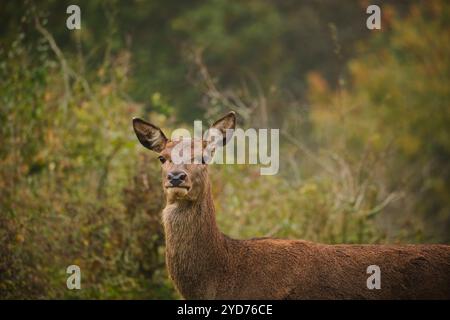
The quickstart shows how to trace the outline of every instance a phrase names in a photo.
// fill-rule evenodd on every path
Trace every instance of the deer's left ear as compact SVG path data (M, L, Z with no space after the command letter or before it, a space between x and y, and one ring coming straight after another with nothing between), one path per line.
M137 118L133 118L133 127L136 135L141 144L147 148L158 153L160 153L165 147L168 140L160 128L153 125L153 124L149 123L144 120Z
M216 134L216 133L220 133L223 138L222 145L223 146L230 140L233 134L236 124L236 115L234 111L231 111L226 115L218 120L213 124L208 132L207 139L207 141L210 141L212 136Z

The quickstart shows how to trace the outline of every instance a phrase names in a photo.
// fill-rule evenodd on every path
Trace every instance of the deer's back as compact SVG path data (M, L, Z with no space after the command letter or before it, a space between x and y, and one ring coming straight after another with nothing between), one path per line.
M304 241L269 239L255 239L253 240L230 240L228 247L230 265L224 270L221 285L217 292L217 298L278 299L416 299L421 298L450 299L450 246L446 245L326 245ZM368 272L366 267L373 265L380 267L381 289L367 289Z

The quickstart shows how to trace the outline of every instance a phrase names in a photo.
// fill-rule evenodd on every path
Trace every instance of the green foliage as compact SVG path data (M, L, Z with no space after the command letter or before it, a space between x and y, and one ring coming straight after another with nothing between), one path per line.
M158 169L145 157L139 158L131 127L131 119L140 106L123 99L128 63L126 53L117 55L111 63L112 72L103 77L103 81L90 84L84 79L59 66L64 62L54 60L43 36L29 40L20 33L9 49L2 53L0 96L2 100L1 124L0 207L1 215L0 224L1 250L0 275L0 297L6 298L171 298L174 294L164 275L163 236L159 216L162 205L162 196L159 186L155 183ZM83 291L68 291L65 285L67 277L65 270L70 264L80 265L82 271ZM70 75L69 86L60 79Z
M260 176L258 167L242 165L212 166L210 171L220 230L236 238L267 236L304 239L329 243L450 242L449 93L449 5L443 1L428 1L419 5L406 1L383 7L383 31L367 31L361 18L361 5L313 1L306 3L287 1L197 1L186 3L173 0L160 3L152 1L78 1L82 9L82 31L67 32L64 27L68 1L49 1L38 6L31 2L6 2L1 15L4 27L0 32L0 298L107 298L178 298L164 267L164 240L160 217L163 201L158 160L138 144L131 127L131 117L140 115L168 130L180 123L191 129L191 119L207 118L235 107L240 111L240 127L271 125L281 129L280 175ZM82 269L82 291L66 289L66 268L75 263ZM205 61L196 60L200 51Z
M316 74L310 77L312 108L311 117L314 124L316 143L341 154L346 154L347 161L353 162L358 161L358 155L368 156L383 162L382 166L373 164L368 170L379 170L376 181L384 184L386 189L402 191L404 199L391 209L390 214L408 216L414 221L423 220L426 224L429 241L450 240L450 204L448 195L450 191L450 168L448 164L450 153L450 114L448 106L450 97L449 80L450 65L448 58L450 52L448 18L450 7L443 2L438 1L422 6L412 6L407 17L402 20L395 16L385 22L391 30L374 37L369 44L361 44L360 48L365 54L349 63L351 87L344 87L336 93L331 93Z
M337 181L321 179L312 179L299 183L291 182L279 176L260 176L258 168L248 168L241 166L214 168L211 174L213 181L219 225L228 234L237 238L249 238L263 236L271 236L283 238L297 238L326 243L370 243L379 242L382 235L373 223L374 213L370 210L375 205L366 200L364 204L357 208L351 203L337 203L336 196L331 190L340 188ZM245 190L237 193L236 190Z

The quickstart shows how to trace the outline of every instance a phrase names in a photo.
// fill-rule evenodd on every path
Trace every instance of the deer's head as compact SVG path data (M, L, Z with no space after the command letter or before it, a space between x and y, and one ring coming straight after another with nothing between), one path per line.
M182 200L194 201L200 197L203 193L208 180L207 171L207 165L209 160L204 156L207 154L211 155L216 147L219 145L217 139L212 139L210 134L204 140L185 139L176 139L172 140L168 139L160 128L150 123L138 118L133 118L133 127L137 137L143 146L157 153L162 169L162 183L167 199L171 202ZM220 144L224 144L230 139L229 130L234 130L236 121L234 112L230 112L213 124L209 131L220 135L221 139ZM190 152L190 157L182 161L173 158L189 148Z

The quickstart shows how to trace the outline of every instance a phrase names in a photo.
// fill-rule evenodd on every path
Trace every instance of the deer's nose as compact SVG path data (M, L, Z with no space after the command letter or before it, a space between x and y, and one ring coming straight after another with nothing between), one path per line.
M181 184L185 179L187 175L184 172L180 171L176 171L168 173L167 177L169 181L173 186L177 186Z

